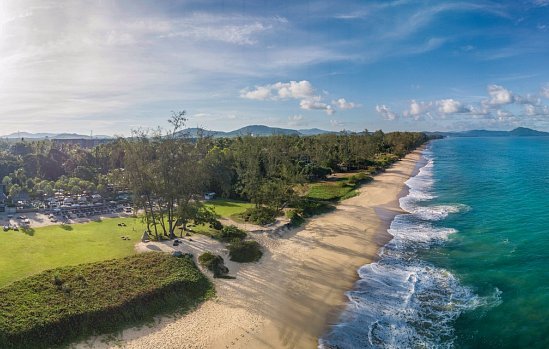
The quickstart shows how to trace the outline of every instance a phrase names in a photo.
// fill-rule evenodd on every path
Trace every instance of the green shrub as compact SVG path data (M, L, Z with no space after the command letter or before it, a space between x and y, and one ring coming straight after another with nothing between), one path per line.
M201 255L198 258L200 264L209 270L214 273L214 277L222 277L228 274L229 270L225 265L222 257L218 255L214 255L214 254L210 252L206 252Z
M327 202L305 198L300 199L295 205L296 212L305 218L311 217L315 215L326 213L331 211L335 208L333 205Z
M235 239L241 240L245 239L247 235L245 231L233 225L229 226L223 227L219 235L219 239L226 242L229 242Z
M86 336L115 332L126 326L135 325L151 320L157 315L178 310L186 310L208 297L214 291L211 283L198 269L190 258L175 258L166 253L150 252L119 259L48 270L13 283L0 289L0 348L47 348L65 345L69 342Z
M274 210L267 207L254 207L248 209L240 215L244 221L259 225L266 225L272 223L276 221L277 212Z
M217 230L221 230L223 227L222 223L219 220L215 219L211 221L210 222L209 226L213 229Z
M290 220L290 225L293 227L297 227L304 223L305 222L304 218L299 214L299 212L295 209L288 211L286 215Z
M241 263L254 262L258 261L262 257L263 253L260 245L258 242L251 240L234 240L228 245L230 260Z

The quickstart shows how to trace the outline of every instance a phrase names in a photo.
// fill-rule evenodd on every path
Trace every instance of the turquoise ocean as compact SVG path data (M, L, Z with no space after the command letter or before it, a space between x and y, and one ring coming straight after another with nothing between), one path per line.
M360 278L353 290L346 293L349 300L339 322L320 339L319 348L549 348L549 137L504 137L498 138L449 138L431 142L424 152L418 174L408 180L409 194L400 200L401 207L409 213L396 216L388 232L394 237L379 253L379 261L361 267L358 271Z

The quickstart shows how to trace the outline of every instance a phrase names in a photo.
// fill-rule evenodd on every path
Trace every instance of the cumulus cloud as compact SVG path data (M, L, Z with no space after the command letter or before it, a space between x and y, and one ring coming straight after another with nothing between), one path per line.
M529 116L549 116L549 107L544 105L539 105L525 104L524 107L524 115Z
M349 102L344 99L346 98L340 98L332 101L332 104L336 105L338 108L343 110L348 109L353 109L359 106L353 102Z
M426 113L430 110L434 103L430 102L419 102L413 99L410 103L409 110L404 113L405 116L411 116L416 119L420 117L421 115Z
M436 102L438 109L439 112L444 114L467 113L471 111L470 107L463 106L462 103L456 100L452 99L443 99Z
M513 118L514 117L513 113L512 113L509 111L501 109L499 109L496 111L496 115L498 119L498 120L503 121L508 121L508 120Z
M398 115L394 112L387 106L383 104L384 105L376 105L376 111L386 120L388 120L392 121L398 119Z
M508 126L517 125L528 120L547 120L549 115L549 106L543 105L540 95L549 98L549 84L542 88L539 95L533 94L519 95L502 86L493 84L487 86L488 98L481 99L476 102L466 104L453 98L448 98L431 101L425 101L411 100L401 115L406 119L421 120L451 120L458 123L466 121L484 124L488 122L496 123L502 126ZM399 115L388 106L384 104L376 105L376 110L385 120L397 120Z
M541 96L543 96L545 98L549 99L549 84L548 84L543 87L542 88L540 92Z
M325 111L327 115L332 115L336 112L335 111L332 106L325 103L321 102L319 97L312 97L314 98L304 99L300 101L300 108L306 110L321 110Z
M489 102L492 105L502 105L509 104L513 103L515 99L513 93L507 89L502 86L493 84L488 86L487 90L490 97Z
M271 100L275 101L284 100L300 100L299 107L304 110L323 110L328 115L333 115L335 112L335 108L322 100L322 96L315 94L315 90L310 82L306 80L300 81L278 82L270 84L260 86L256 86L252 89L247 88L240 91L240 97L253 100ZM341 109L351 109L357 106L355 103L347 102L343 97L333 102Z
M241 90L240 97L255 100L268 100L266 99L274 100L299 99L312 98L314 95L314 90L311 83L305 79L301 81L279 82L261 86L257 86L253 89L247 89Z

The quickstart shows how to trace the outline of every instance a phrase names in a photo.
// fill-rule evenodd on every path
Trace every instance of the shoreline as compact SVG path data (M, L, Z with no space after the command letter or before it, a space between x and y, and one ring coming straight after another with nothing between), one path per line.
M133 328L125 330L113 341L105 343L101 337L78 344L76 348L115 348L119 347L141 349L153 347L162 348L318 348L318 340L339 318L347 302L346 292L352 289L358 278L357 269L378 259L378 250L392 238L387 230L395 216L404 212L399 206L399 198L405 195L405 182L418 171L422 147L409 154L382 173L375 176L373 181L359 188L359 195L341 202L334 211L312 218L302 227L292 230L280 238L273 238L263 234L252 234L264 247L264 255L260 263L238 264L229 261L225 250L217 250L226 260L231 275L236 275L236 279L214 279L217 296L199 306L195 311L179 317L162 317L150 327Z

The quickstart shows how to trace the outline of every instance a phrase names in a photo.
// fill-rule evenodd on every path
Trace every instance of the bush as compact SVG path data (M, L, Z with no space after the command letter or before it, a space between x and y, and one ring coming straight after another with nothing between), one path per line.
M296 212L305 218L311 217L316 215L329 212L333 210L334 206L327 202L320 201L311 199L303 198L297 202L295 206Z
M248 209L240 215L244 221L259 225L266 225L272 223L274 223L276 219L277 213L276 211L267 207L254 207Z
M246 241L238 240L234 240L228 245L230 260L241 263L254 262L258 261L262 257L263 253L261 250L261 246L258 242L251 240L244 240Z
M200 264L209 270L214 273L214 277L223 277L229 273L229 269L224 265L224 261L222 257L218 255L215 255L210 252L206 252L201 255L198 258Z
M215 219L211 221L210 221L209 225L212 229L219 230L223 229L223 225L222 224L219 220Z
M304 223L304 218L299 214L297 210L293 209L293 210L288 211L286 215L290 220L290 225L293 227L297 227Z
M150 252L124 258L49 270L15 282L0 289L0 348L46 348L62 346L73 340L87 336L114 332L126 326L139 324L151 320L159 314L188 309L209 296L213 291L212 284L198 269L190 258L175 258L166 253Z
M219 239L225 242L229 242L235 239L242 240L246 238L247 234L245 231L233 225L229 226L227 226L222 229L219 235Z

